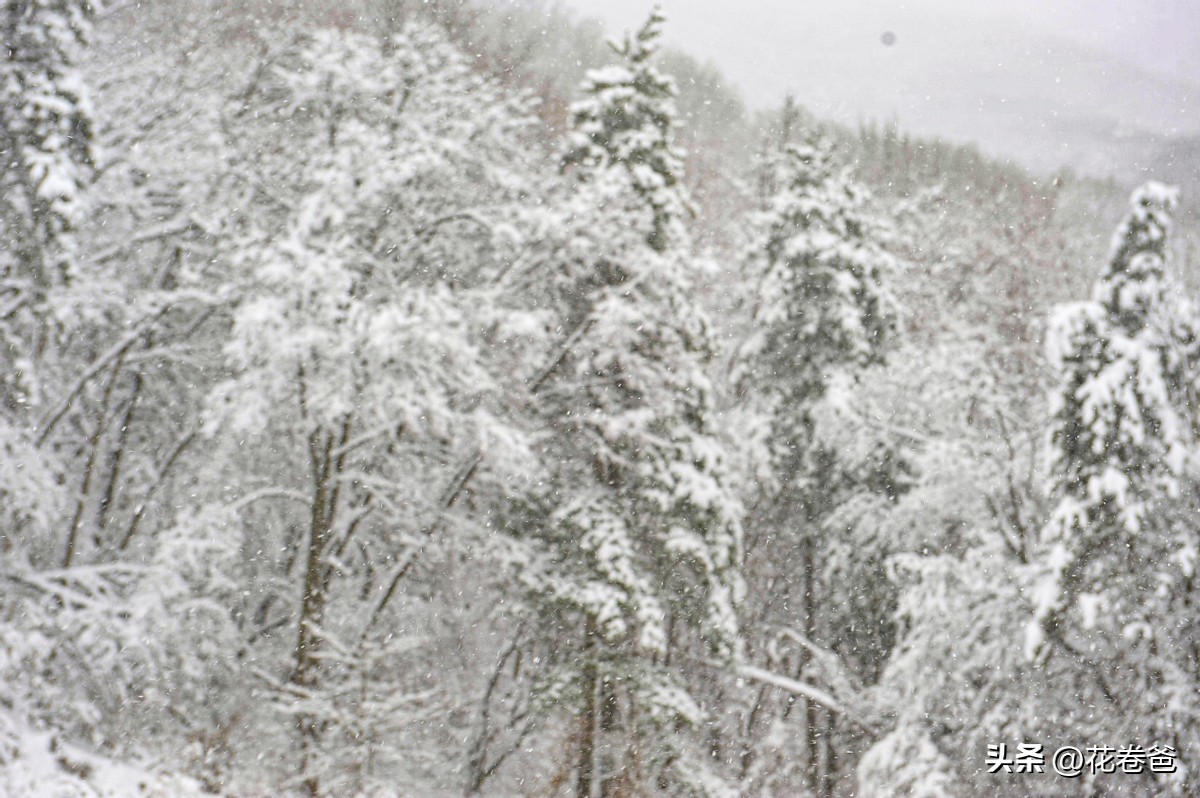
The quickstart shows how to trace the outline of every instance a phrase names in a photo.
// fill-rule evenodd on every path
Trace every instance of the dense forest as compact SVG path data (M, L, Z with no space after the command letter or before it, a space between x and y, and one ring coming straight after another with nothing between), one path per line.
M554 6L388 0L334 2L6 0L0 14L0 450L0 796L790 796L1198 796L1200 791L1200 316L1194 303L1198 175L1147 174L1144 185L1027 172L966 146L908 136L894 124L845 128L813 117L799 96L752 114L713 66L661 46L670 23L652 9L617 41ZM1072 777L1054 754L1067 745L1084 757Z

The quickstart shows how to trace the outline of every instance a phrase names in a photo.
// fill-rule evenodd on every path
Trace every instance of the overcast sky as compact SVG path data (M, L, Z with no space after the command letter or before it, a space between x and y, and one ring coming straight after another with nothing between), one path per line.
M908 130L981 143L986 150L1045 167L1067 162L1104 162L1103 142L1135 132L1158 136L1200 133L1200 0L1008 0L999 3L964 0L735 0L664 0L670 43L718 65L754 108L774 105L789 90L820 115L851 123L871 119L896 119ZM641 23L652 0L565 0L583 15L600 18L613 33ZM888 30L895 35L890 47L881 40Z

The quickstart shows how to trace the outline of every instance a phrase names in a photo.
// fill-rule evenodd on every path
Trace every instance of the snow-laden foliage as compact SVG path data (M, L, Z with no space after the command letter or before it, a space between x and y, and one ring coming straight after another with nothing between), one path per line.
M1113 187L1061 174L1052 184L958 146L872 129L824 128L793 101L752 121L715 69L672 51L661 12L606 51L592 29L561 14L466 3L74 2L22 0L0 6L0 570L0 795L197 795L808 796L1195 795L1200 767L1196 569L1200 510L1200 319L1186 286L1190 205L1158 183L1139 189L1107 257L1093 248L1117 219ZM984 765L989 745L1172 745L1179 767L1154 773L995 774Z
M948 761L929 740L919 727L902 727L888 734L863 757L858 768L858 780L861 788L865 793L911 798L953 798L956 794Z
M27 2L6 2L0 12L0 36L7 52L0 68L0 147L8 164L4 172L3 230L8 244L1 267L8 276L31 281L24 291L42 290L70 276L75 254L70 232L78 221L93 162L92 118L87 89L76 67L77 51L88 33L91 4L77 0L31 0ZM24 297L24 300L39 305L45 296Z
M37 406L48 386L42 384L35 361L58 326L50 305L49 289L72 279L77 254L74 228L82 219L86 188L93 175L94 159L93 123L88 93L76 62L89 28L90 4L73 0L33 0L29 2L6 2L0 9L0 41L5 49L0 68L0 199L0 326L0 403L17 414Z
M1095 627L1101 614L1117 633L1132 623L1143 622L1144 603L1159 588L1159 565L1170 567L1172 540L1163 525L1166 503L1181 492L1178 477L1189 441L1187 418L1173 401L1164 356L1171 343L1163 339L1160 316L1166 311L1166 241L1175 192L1151 182L1133 194L1130 212L1116 234L1109 268L1097 284L1092 302L1062 308L1051 322L1047 338L1049 360L1061 376L1061 386L1051 401L1049 488L1058 501L1042 537L1047 577L1032 596L1040 627L1056 635L1060 613L1074 608L1085 595L1091 608L1083 613L1083 627ZM1105 597L1106 589L1131 576L1141 589ZM1031 628L1030 648L1041 649L1043 640L1037 626Z
M865 211L866 192L832 164L826 145L816 135L802 145L789 144L765 167L779 185L761 215L748 259L750 271L762 281L755 315L756 329L743 355L760 380L776 382L791 402L802 402L821 396L833 370L842 364L866 365L878 359L882 346L894 324L894 301L884 283L897 269L896 259L882 246L888 235L885 226Z
M0 712L0 794L16 796L52 796L60 798L199 798L209 793L197 780L178 775L157 773L145 763L119 762L63 741L53 733L32 728L5 712Z
M376 775L338 740L381 733L392 706L419 714L454 697L424 688L403 671L378 674L388 656L405 657L409 641L386 632L398 589L428 547L454 526L443 517L464 492L510 474L528 456L525 436L502 417L510 361L483 349L505 302L496 278L520 241L508 207L527 182L514 167L521 163L521 106L504 100L435 29L415 23L384 39L332 31L302 34L285 45L229 114L234 168L248 202L228 223L225 251L230 278L239 286L225 358L232 375L212 390L203 431L229 458L260 473L229 500L259 518L263 512L303 529L295 543L259 533L254 546L271 552L301 546L299 591L283 582L253 600L265 615L273 603L296 608L294 657L277 679L279 708L300 735L302 783L313 794L342 783L372 784ZM287 576L291 556L266 565L259 579ZM362 691L353 710L344 705L352 690ZM260 469L273 459L283 469Z
M682 189L683 159L674 142L676 85L672 79L658 70L653 62L665 17L657 7L640 30L611 45L621 60L588 73L582 87L583 98L571 106L572 126L565 162L568 166L579 165L581 180L597 175L611 180L616 174L646 206L645 218L637 220L651 248L661 253L682 235L692 204Z
M744 257L746 274L753 282L751 328L735 353L730 376L736 394L726 400L737 430L753 432L730 440L754 478L743 484L751 521L747 531L746 579L775 587L752 595L743 612L755 647L762 649L773 669L794 673L848 701L855 700L857 675L835 651L854 650L867 662L874 642L840 626L836 608L843 600L870 602L867 580L878 576L879 564L868 564L873 548L858 547L845 558L830 516L839 503L857 501L887 505L890 500L873 471L891 471L899 462L866 464L880 454L891 461L887 443L843 420L824 427L817 418L836 413L843 402L836 386L853 382L864 367L880 362L895 326L895 302L890 285L898 270L898 260L887 251L888 227L869 211L867 194L846 171L833 166L827 144L814 134L798 145L785 139L758 164L763 208L753 220ZM765 795L777 790L828 790L832 780L831 752L843 720L826 703L760 692L752 701L753 716L743 757L742 790ZM861 444L873 449L866 459L851 450ZM786 132L792 123L787 106L782 123Z
M644 789L643 783L666 783L699 795L712 791L694 768L678 767L696 744L680 731L701 726L706 714L690 694L680 658L731 660L741 653L735 606L741 597L741 509L729 486L724 452L715 435L713 390L706 368L714 353L708 321L689 300L697 278L687 230L681 164L672 148L671 84L650 61L660 19L656 14L639 34L617 49L619 64L590 74L582 87L588 99L576 107L567 181L547 211L558 223L538 254L558 333L528 387L537 402L536 418L551 432L540 445L543 485L522 501L509 525L522 555L514 560L540 624L554 624L557 672L570 686L565 708L579 717L573 746L580 790Z
M1194 507L1186 465L1194 456L1195 407L1185 387L1194 383L1194 365L1174 359L1191 341L1177 339L1179 310L1167 273L1167 242L1177 191L1152 182L1133 192L1129 210L1114 238L1109 266L1096 285L1092 301L1059 309L1048 331L1049 358L1061 381L1051 400L1047 488L1055 503L1040 538L1031 597L1035 617L1027 629L1027 653L1043 662L1057 652L1090 663L1105 699L1122 713L1128 727L1166 739L1194 740L1195 720L1179 697L1195 677L1195 662L1185 653L1194 637L1188 620L1193 602L1194 533L1186 528ZM1180 789L1179 778L1166 777L1164 783ZM1196 778L1188 769L1184 781Z

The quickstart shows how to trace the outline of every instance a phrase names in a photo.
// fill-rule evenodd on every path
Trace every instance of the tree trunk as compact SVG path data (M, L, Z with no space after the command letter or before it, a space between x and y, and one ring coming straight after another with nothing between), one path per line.
M316 686L319 666L320 630L323 620L327 596L324 575L324 555L329 541L334 512L333 492L330 487L333 475L333 436L328 433L314 433L309 440L310 463L313 477L313 493L299 627L295 654L296 664L291 683L307 693ZM312 771L316 746L320 733L320 720L309 712L297 715L296 727L299 735L304 793L314 797L320 795L319 776Z
M590 618L586 627L587 641L582 683L584 706L580 719L580 741L576 798L601 798L601 777L597 767L598 740L601 717L601 681L596 653L598 633L593 622Z
M815 571L812 540L806 533L800 543L801 553L801 569L803 577L803 590L800 598L801 630L807 640L813 640L814 616ZM819 737L817 728L819 708L815 702L804 698L804 727L805 753L807 769L806 785L813 794L818 794L820 762L818 755ZM806 650L802 656L801 673L797 676L802 676L804 664L812 657Z

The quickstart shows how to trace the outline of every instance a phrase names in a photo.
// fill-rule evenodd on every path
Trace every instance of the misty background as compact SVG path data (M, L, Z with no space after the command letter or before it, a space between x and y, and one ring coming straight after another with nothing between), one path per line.
M1179 0L1030 2L966 3L943 0L899 3L871 0L830 3L753 0L731 3L710 0L666 0L662 6L672 21L666 42L718 67L754 110L774 106L787 91L818 116L849 124L896 121L904 131L978 144L985 153L1046 173L1066 165L1091 176L1138 180L1168 168L1177 180L1195 176L1200 165L1200 116L1196 108L1200 73L1200 4ZM583 16L598 18L613 35L636 23L644 12L643 0L570 0L566 5ZM883 44L884 32L894 33L893 45Z

